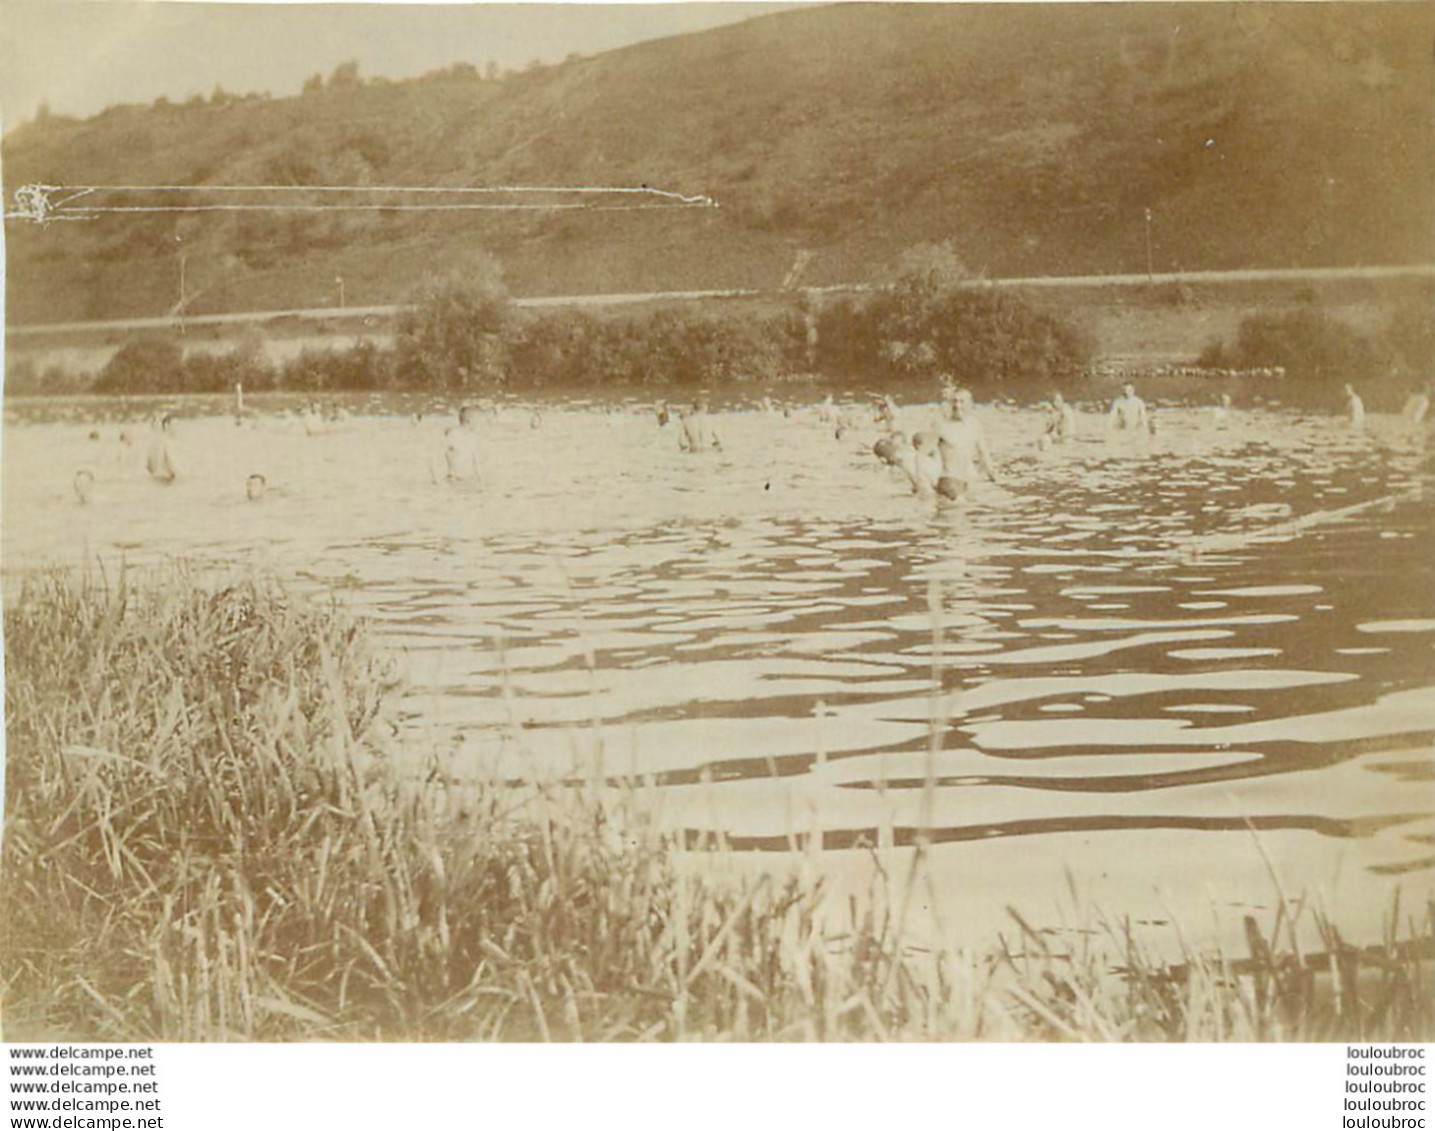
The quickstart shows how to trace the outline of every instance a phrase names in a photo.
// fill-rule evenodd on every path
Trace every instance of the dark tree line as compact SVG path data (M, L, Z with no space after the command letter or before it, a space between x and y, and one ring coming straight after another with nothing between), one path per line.
M627 311L520 311L507 296L496 261L485 257L461 272L428 280L398 321L391 347L362 340L345 350L310 350L279 365L269 360L258 337L247 338L226 354L185 353L174 336L144 336L128 340L90 384L53 373L11 372L11 392L86 390L106 394L224 392L240 382L249 391L425 390L459 393L520 389L597 389L621 386L673 387L767 383L798 374L873 384L948 373L979 388L1060 383L1079 377L1090 355L1090 343L1077 328L1007 292L968 278L947 246L923 246L905 254L891 284L868 294L816 300L803 294L763 305L657 306Z

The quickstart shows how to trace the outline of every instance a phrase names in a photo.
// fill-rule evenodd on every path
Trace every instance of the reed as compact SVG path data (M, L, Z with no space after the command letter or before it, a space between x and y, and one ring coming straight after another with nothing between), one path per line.
M948 1039L1131 1040L1428 1039L1435 1028L1429 970L1432 908L1392 908L1385 940L1364 952L1345 944L1332 919L1281 898L1282 915L1313 916L1325 945L1322 955L1297 954L1287 923L1248 927L1248 954L1203 953L1188 945L1176 966L1157 959L1143 932L1087 909L1092 926L1073 949L1013 913L1013 934L981 952L918 944L906 935L905 896L881 864L891 849L874 844L870 891L841 907L809 865L750 879L721 864L726 850L710 838L664 834L652 819L652 791L603 777L528 783L461 780L443 754L416 755L389 722L400 679L357 622L336 605L301 601L262 579L222 582L173 568L107 580L55 574L34 579L5 615L7 772L0 902L0 977L7 1039L192 1040L831 1040ZM904 884L926 883L919 854Z

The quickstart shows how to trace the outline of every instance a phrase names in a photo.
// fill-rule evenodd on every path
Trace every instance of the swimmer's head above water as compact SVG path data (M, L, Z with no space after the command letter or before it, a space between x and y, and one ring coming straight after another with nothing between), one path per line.
M90 501L93 493L94 483L94 476L90 471L82 469L75 473L73 480L73 488L78 501L82 505L87 505Z
M884 463L891 465L895 463L904 449L910 446L906 434L899 432L895 432L876 441L873 447L874 454ZM837 438L841 438L841 429Z
M245 488L246 499L251 502L262 500L267 490L267 481L265 476L259 473L253 473L247 477Z

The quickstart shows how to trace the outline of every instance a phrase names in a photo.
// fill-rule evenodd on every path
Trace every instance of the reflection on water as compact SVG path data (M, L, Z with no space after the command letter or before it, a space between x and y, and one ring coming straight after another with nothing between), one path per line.
M1386 420L1353 437L1334 422L1266 412L1217 432L1208 412L1163 409L1157 439L1105 444L1094 417L1082 442L1040 453L1036 413L988 409L988 430L1006 472L1001 484L958 506L918 501L869 454L875 431L836 437L811 411L718 413L723 452L687 457L646 406L510 405L481 425L485 481L478 487L435 485L430 467L448 421L411 404L370 403L326 434L306 437L296 417L271 413L241 427L216 414L180 420L175 445L187 475L168 488L143 479L145 424L114 403L81 405L9 405L4 442L4 571L10 594L25 569L54 561L195 556L268 568L303 585L337 591L407 654L414 691L405 707L410 724L457 751L472 773L589 770L650 776L665 795L664 819L681 828L724 830L738 849L785 849L817 824L832 863L849 847L911 844L922 824L925 787L942 883L954 897L1005 901L1059 886L1064 864L1105 880L1126 904L1161 888L1163 900L1262 899L1268 891L1253 829L1289 888L1331 888L1376 920L1394 882L1418 899L1435 890L1435 516L1420 489L1432 470L1418 439ZM96 501L77 506L70 481L81 466L94 472ZM272 488L261 502L245 502L244 480L258 471ZM917 427L933 410L909 407L906 427Z

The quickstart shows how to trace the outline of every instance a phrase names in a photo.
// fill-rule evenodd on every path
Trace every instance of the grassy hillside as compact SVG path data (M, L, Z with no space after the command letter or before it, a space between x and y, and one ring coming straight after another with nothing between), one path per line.
M911 243L952 239L970 266L994 274L1094 273L1145 269L1148 207L1155 270L1426 261L1435 256L1432 43L1435 5L846 5L789 12L489 81L466 68L407 82L334 80L300 97L114 108L86 122L52 119L11 131L2 151L7 199L19 184L650 184L714 196L719 210L579 213L231 213L8 225L9 317L15 323L162 314L175 303L182 246L191 312L321 305L336 300L339 275L350 305L402 300L427 268L461 265L481 248L499 255L516 294L777 286L800 248L815 252L803 282L828 283L875 278Z

